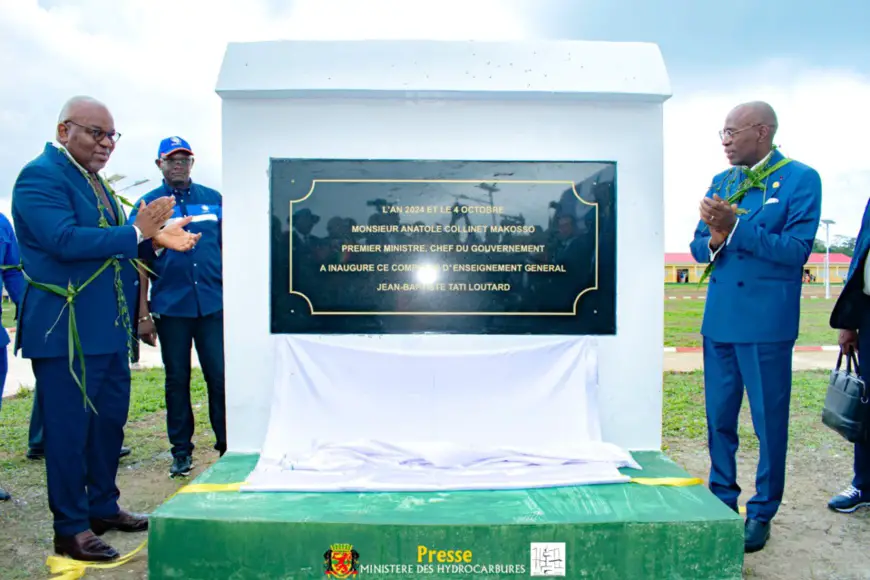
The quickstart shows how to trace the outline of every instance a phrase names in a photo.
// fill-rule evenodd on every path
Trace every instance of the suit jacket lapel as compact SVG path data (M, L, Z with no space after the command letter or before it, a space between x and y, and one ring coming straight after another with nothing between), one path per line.
M77 167L68 159L64 153L51 144L46 144L46 154L52 155L55 162L62 166L71 179L78 185L80 190L94 206L95 211L98 211L97 195L88 179L82 174L81 170ZM111 225L118 225L117 219L113 217L112 212L104 211L103 214ZM107 190L106 194L116 217L118 215L119 209Z
M743 220L750 220L757 216L763 209L765 204L769 202L770 199L777 198L784 179L780 179L780 176L788 177L784 175L790 168L786 165L762 180L762 183L766 183L766 191L759 188L754 188L748 191L746 195L748 199L751 195L754 202L749 207L745 207L749 212L739 218ZM775 149L766 167L772 167L781 161L785 157L777 150Z

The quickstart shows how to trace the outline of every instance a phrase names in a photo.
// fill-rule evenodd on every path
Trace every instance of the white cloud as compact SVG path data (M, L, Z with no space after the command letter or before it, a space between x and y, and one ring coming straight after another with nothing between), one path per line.
M220 141L220 100L213 91L227 42L297 38L394 38L408 35L439 39L497 39L522 38L524 28L520 17L499 10L497 0L443 0L437 3L415 3L416 13L402 0L380 0L364 3L353 0L298 0L289 10L274 0L122 0L0 0L0 108L0 210L8 213L12 186L20 168L40 153L46 141L52 139L56 117L65 99L76 94L88 94L108 103L122 137L107 170L129 176L128 182L145 177L153 182L128 193L132 197L144 192L160 178L153 163L160 138L178 134L189 140L198 157L194 178L219 188L221 172Z
M870 163L864 153L863 137L870 132L870 117L863 112L870 99L870 78L849 71L806 69L796 63L779 61L743 71L734 78L698 79L698 85L709 88L675 95L665 106L665 184L666 212L665 245L669 252L686 252L698 218L698 205L714 174L728 167L717 135L730 108L742 102L760 100L768 101L777 111L779 128L775 141L783 153L816 169L821 174L823 189L822 216L837 221L831 228L831 235L856 236L870 191Z
M520 12L504 10L504 0L439 0L435 2L424 2L409 0L368 0L364 2L353 0L296 0L292 12L288 37L310 40L420 39L431 40L516 40L525 38L528 32Z
M0 142L0 191L7 209L12 186L20 167L40 153L46 141L52 140L58 112L66 99L76 94L89 94L108 103L122 137L107 170L128 175L131 180L147 177L155 181L160 178L153 163L160 138L179 133L189 140L198 156L195 179L220 185L220 101L213 89L227 41L278 37L284 22L268 12L266 0L248 0L243 4L229 0L197 0L178 2L167 0L80 0L74 3L54 0L45 9L35 0L0 0L0 64L5 72L0 77L0 129L5 137ZM148 186L129 192L131 196L146 192Z
M121 0L0 0L0 132L0 210L7 213L12 184L22 165L37 155L52 136L57 114L64 100L75 94L89 94L108 102L123 135L108 170L129 176L128 182L145 177L153 182L128 193L134 198L160 178L152 162L160 138L178 133L189 140L199 156L194 178L219 188L221 173L220 140L220 100L213 91L226 42L291 38L359 39L363 38L522 39L544 18L516 0L510 3L516 10L503 10L504 0L441 0L437 2L410 2L406 0L296 0L289 9L283 0ZM861 114L870 98L870 80L844 71L805 70L799 63L779 60L732 77L693 78L690 86L707 88L679 92L665 107L666 203L665 244L668 251L685 251L696 223L698 202L713 175L727 166L716 135L728 110L738 102L765 98L778 110L781 128L777 140L784 152L819 169L824 183L824 215L837 221L832 233L855 236L870 188L870 165L865 160L858 139L870 131L870 116Z

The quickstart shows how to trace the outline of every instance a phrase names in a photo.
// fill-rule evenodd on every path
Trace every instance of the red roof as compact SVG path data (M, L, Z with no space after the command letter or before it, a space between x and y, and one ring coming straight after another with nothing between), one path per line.
M690 253L665 253L665 264L669 265L680 264L695 264L696 262ZM848 265L852 259L848 256L841 253L831 253L829 256L830 264L837 264ZM824 264L825 260L825 253L812 253L807 262L809 264Z
M851 260L850 256L840 253L829 253L829 263L834 264L849 264ZM809 258L807 263L814 264L824 264L825 260L825 253L812 253Z
M665 253L665 264L678 264L697 263L693 256L689 253Z

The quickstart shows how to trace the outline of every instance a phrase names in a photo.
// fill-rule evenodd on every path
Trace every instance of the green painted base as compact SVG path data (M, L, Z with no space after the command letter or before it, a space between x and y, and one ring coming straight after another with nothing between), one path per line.
M744 552L742 518L719 502L705 486L661 487L630 483L526 490L431 493L266 493L214 492L179 494L169 500L152 514L149 536L149 578L153 580L290 579L325 578L324 553L336 544L350 544L358 555L359 580L382 578L420 578L433 575L452 579L529 578L536 566L564 567L566 578L622 579L741 579ZM257 463L258 455L227 454L193 483L234 483L243 481ZM659 452L634 453L644 472L623 470L630 475L650 477L689 477L685 471ZM562 551L533 549L531 543L565 543Z

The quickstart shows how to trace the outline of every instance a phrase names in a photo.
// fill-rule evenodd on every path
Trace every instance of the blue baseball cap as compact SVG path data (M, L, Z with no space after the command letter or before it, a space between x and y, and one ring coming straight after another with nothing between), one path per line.
M185 152L193 155L192 149L186 140L177 136L173 136L162 140L158 150L158 160L177 152Z

